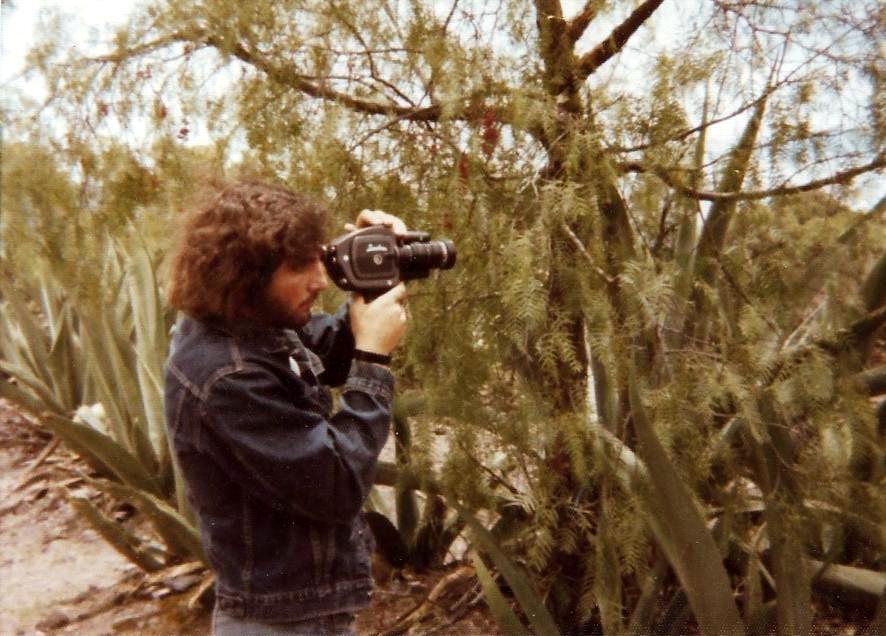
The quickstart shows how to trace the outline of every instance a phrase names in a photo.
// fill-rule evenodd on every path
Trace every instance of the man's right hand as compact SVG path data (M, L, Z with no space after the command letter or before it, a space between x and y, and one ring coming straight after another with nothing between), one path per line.
M350 308L350 320L356 348L367 352L388 355L397 347L406 331L407 313L404 304L406 297L405 284L401 283L369 303L360 295L354 295Z

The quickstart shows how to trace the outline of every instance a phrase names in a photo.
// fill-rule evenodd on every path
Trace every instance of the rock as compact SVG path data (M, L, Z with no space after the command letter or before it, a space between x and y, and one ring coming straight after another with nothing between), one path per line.
M164 580L163 583L176 593L180 593L187 590L201 582L202 576L198 574L191 574L189 575L185 575L173 577Z

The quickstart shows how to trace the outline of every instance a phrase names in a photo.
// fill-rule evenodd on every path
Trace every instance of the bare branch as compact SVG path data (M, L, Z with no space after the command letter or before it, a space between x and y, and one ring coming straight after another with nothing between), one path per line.
M120 64L130 59L165 48L179 42L198 43L205 35L205 31L198 29L188 31L175 32L159 38L145 42L133 47L118 50L102 55L87 57L86 61L105 63Z
M771 83L761 95L741 105L734 110L724 115L703 122L695 126L676 133L672 136L653 143L645 143L632 146L610 146L606 150L611 153L628 153L644 151L652 147L668 143L681 141L694 134L705 131L716 125L735 118L756 107L763 101L767 99L777 91L793 82L789 77L776 82Z
M356 112L373 115L384 115L392 118L396 121L437 122L442 116L442 107L438 104L425 107L387 103L357 97L335 89L327 83L328 77L313 77L298 73L294 67L278 65L255 52L248 49L241 43L231 44L210 36L202 39L202 44L212 47L223 53L229 53L241 61L264 73L280 85L294 89L314 98L337 103ZM446 117L451 120L473 121L484 111L465 103L462 108L451 113ZM495 110L498 121L504 124L514 124L507 107ZM540 126L532 123L521 127L534 136L541 135Z
M783 196L816 190L829 185L845 185L858 176L870 172L879 170L886 166L886 154L882 154L869 163L839 172L827 177L811 181L804 184L793 186L786 185L769 189L759 190L723 192L702 191L689 187L675 178L673 170L657 166L646 166L638 162L628 162L619 165L623 172L644 173L650 173L654 174L667 184L691 199L710 201L760 200L774 196Z
M571 228L564 222L561 227L581 254L584 256L592 270L607 283L611 284L615 282L615 279L611 277L601 268L595 263L593 258Z
M391 90L397 96L401 99L410 104L411 108L415 108L415 103L396 86L381 77L378 71L371 48L369 47L362 34L351 22L342 16L340 18L347 28L358 42L364 47L364 52L360 55L365 55L370 69L371 76L375 81Z
M639 7L623 22L614 29L607 38L582 57L579 62L577 75L582 79L586 78L593 73L602 65L622 49L631 37L659 7L664 0L647 0Z
M458 6L458 0L454 0L453 4L442 27L442 32L446 33L449 27L450 23L452 19Z
M336 102L361 113L393 116L404 120L417 121L435 121L440 118L441 108L437 105L423 108L419 108L386 104L371 100L361 99L333 89L320 80L315 82L296 72L293 68L277 66L246 48L242 44L238 43L228 48L235 57L261 71L278 83L295 89L312 97ZM222 42L210 37L205 40L207 44L221 50L227 50Z
M372 129L352 143L348 147L348 153L361 146L374 136L384 131L393 127L399 123L407 119L405 116L398 116L387 120L383 124Z
M869 395L874 397L882 395L886 392L886 365L881 365L877 367L868 369L860 373L856 374L853 378L862 386Z
M870 312L855 322L850 325L846 332L847 336L851 342L857 342L866 340L881 328L886 322L886 304L876 310Z
M567 30L568 35L573 42L576 42L583 34L589 25L597 15L597 3L592 0L589 0L584 7L581 12L568 23Z

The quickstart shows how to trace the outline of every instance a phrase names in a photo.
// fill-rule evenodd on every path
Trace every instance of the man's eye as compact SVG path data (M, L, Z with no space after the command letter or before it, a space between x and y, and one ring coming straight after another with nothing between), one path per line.
M293 270L299 272L307 271L312 269L322 262L322 258L318 255L307 260L303 259L300 259L289 262L289 267Z

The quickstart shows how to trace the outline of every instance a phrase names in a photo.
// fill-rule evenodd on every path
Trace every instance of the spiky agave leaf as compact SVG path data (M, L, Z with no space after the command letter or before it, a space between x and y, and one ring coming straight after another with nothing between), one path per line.
M123 556L132 562L145 572L156 572L163 568L163 563L157 560L155 556L148 551L140 539L121 525L109 519L85 497L71 496L69 500L75 509L102 537L109 544Z
M190 522L167 503L158 497L146 491L126 485L105 480L91 480L98 488L116 498L130 501L140 509L150 521L156 531L164 541L170 552L175 555L190 556L198 559L205 563L206 559L198 531Z
M55 414L47 413L42 416L42 422L74 451L82 455L87 461L106 475L114 476L129 487L157 496L161 496L160 484L141 462L138 458L111 437L92 427Z
M481 551L489 555L498 570L505 579L512 590L529 622L536 634L555 634L559 633L556 623L545 605L544 601L532 585L529 579L519 566L509 558L493 536L477 518L468 511L457 504L452 505L471 529L471 536L478 545Z

